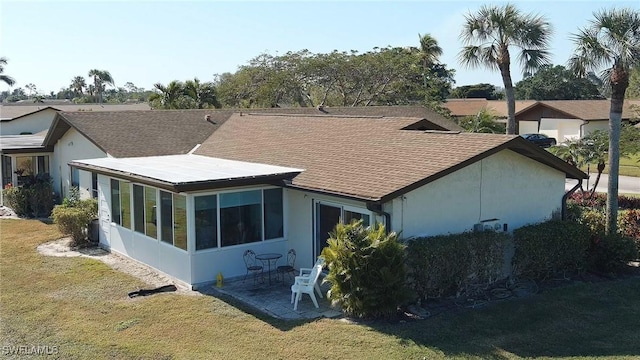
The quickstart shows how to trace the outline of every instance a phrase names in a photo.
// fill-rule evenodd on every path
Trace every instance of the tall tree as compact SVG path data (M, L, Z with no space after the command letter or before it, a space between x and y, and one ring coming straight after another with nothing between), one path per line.
M184 93L195 101L198 109L201 109L210 107L219 108L220 106L216 96L215 87L212 83L207 82L201 83L199 79L195 78L192 80L187 80L184 85Z
M150 105L154 108L159 109L179 109L190 108L190 106L184 106L184 84L180 81L175 80L166 85L159 83L153 84L156 92L150 95L149 98Z
M76 76L72 79L70 87L73 92L74 92L74 96L83 96L84 94L84 90L86 86L87 85L84 77L80 76Z
M3 74L4 72L4 66L8 65L8 60L4 57L0 57L0 80L10 86L12 86L15 84L15 80L11 77Z
M422 65L422 69L423 85L426 89L427 85L427 73L431 67L435 64L439 63L439 59L443 52L442 48L438 44L437 40L429 34L422 35L418 34L420 43L420 58Z
M579 29L578 33L573 35L572 39L576 46L574 54L569 61L570 68L579 75L585 75L588 70L598 71L604 68L601 74L602 80L610 85L611 91L611 101L609 117L609 143L608 158L609 168L606 211L607 219L606 230L608 234L614 234L617 230L619 159L620 155L620 143L621 121L625 95L629 82L630 71L634 68L640 66L640 11L631 9L614 9L603 10L593 13L594 17L585 28Z
M89 71L88 76L93 78L94 84L94 90L97 96L98 103L102 103L104 90L107 84L114 86L114 81L111 75L108 71L104 70L94 69Z
M479 83L479 84L459 86L453 89L450 95L451 98L483 98L489 100L495 100L502 99L502 94L498 92L495 86L491 84L485 83Z
M597 85L585 77L579 77L570 70L560 65L553 66L549 65L544 65L534 74L526 78L515 84L515 97L519 100L574 100L597 99L604 99L599 90Z
M485 67L491 70L499 70L504 83L508 111L507 134L515 134L515 100L510 68L511 60L509 48L514 47L520 50L517 57L523 71L532 73L541 66L548 63L550 55L548 49L550 38L552 31L551 26L543 16L532 14L523 14L512 4L501 5L483 6L474 14L465 15L465 21L460 37L465 45L458 56L460 62L469 68Z

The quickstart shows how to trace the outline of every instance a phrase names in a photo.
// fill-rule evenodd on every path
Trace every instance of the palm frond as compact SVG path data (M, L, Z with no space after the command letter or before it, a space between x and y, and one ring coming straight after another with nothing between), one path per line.
M470 45L463 48L461 52L458 55L458 60L462 65L472 69L484 66L492 70L498 70L496 58L497 54L495 46L474 46Z
M542 66L550 63L551 55L549 51L543 50L537 50L523 49L518 55L518 61L522 69L523 73L533 73Z

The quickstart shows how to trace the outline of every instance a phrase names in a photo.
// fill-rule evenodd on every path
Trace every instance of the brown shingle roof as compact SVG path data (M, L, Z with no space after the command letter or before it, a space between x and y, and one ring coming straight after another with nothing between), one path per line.
M450 110L452 116L461 117L475 115L483 109L491 111L495 116L507 118L508 114L506 100L491 100L470 98L468 99L448 99L444 106ZM537 102L534 100L516 100L516 113L521 110L530 106Z
M44 145L54 145L57 140L64 135L69 128L73 127L105 152L115 157L132 157L185 154L204 141L231 115L231 111L191 110L152 110L145 111L91 112L60 112L54 121L45 141ZM211 114L211 120L217 124L211 124L204 119L207 114Z
M249 113L268 113L291 114L318 115L330 115L370 116L399 117L411 117L424 119L435 125L430 128L432 130L443 130L462 131L463 129L453 121L424 106L360 106L358 107L324 107L320 110L316 108L306 107L288 108L254 109L238 110Z
M94 112L103 111L122 111L145 110L150 110L148 103L126 104L49 104L45 103L43 104L6 104L0 105L0 118L7 120L23 116L47 108L52 108L61 111L90 111Z
M549 107L573 117L577 119L588 120L609 120L610 104L611 104L610 100L553 100L551 101L542 101L532 104L526 108L517 110L517 113L530 110L537 106L544 106ZM631 108L633 105L640 106L640 100L625 100L623 110L622 119L631 119L634 115Z
M582 172L518 136L486 134L452 133L432 133L414 130L399 130L416 122L420 118L377 118L325 116L268 115L234 114L229 120L209 137L195 153L201 155L306 169L293 180L292 186L342 195L361 199L380 200L388 199L434 180L502 149L509 148L563 171L570 176L585 177Z

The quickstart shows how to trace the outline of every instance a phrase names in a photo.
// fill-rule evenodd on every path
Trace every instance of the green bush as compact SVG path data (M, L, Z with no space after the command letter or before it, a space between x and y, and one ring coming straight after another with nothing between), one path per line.
M634 240L618 234L613 235L599 236L594 237L591 246L588 251L589 265L589 269L603 272L617 272L624 268L628 262L636 259L638 255L638 249Z
M28 192L21 187L8 187L3 190L3 198L5 205L12 209L15 212L17 216L24 217L30 216L29 205L30 204Z
M6 205L12 209L18 216L25 217L49 217L54 204L53 189L51 179L49 175L45 173L41 173L27 178L24 185L19 187L9 187L4 189L3 196Z
M568 221L550 221L544 223L526 226L515 230L514 235L515 254L513 260L514 276L542 280L561 273L577 273L585 271L587 267L587 250L590 244L590 232L588 227L582 224Z
M624 210L619 212L618 217L618 226L620 233L627 237L634 239L639 246L640 250L640 209L634 209L632 210Z
M86 241L89 233L89 225L91 221L97 217L97 202L95 199L79 200L72 206L65 204L55 206L52 213L52 216L60 231L64 234L72 237L72 246L77 246Z
M331 284L329 296L333 303L341 305L345 313L351 316L362 317L391 317L396 315L399 306L409 299L409 292L406 286L406 274L404 262L404 246L397 241L397 237L395 233L386 234L384 226L376 225L366 228L362 225L362 221L355 221L348 225L338 224L332 233L327 246L323 249L322 254L330 271L324 280Z
M407 264L409 268L409 274L410 286L422 300L432 297L468 294L472 288L485 288L502 276L505 246L509 239L507 234L487 231L485 232L469 232L458 234L419 238L409 240L407 248Z
M583 211L578 221L580 223L588 227L590 231L593 236L606 233L605 232L606 216L603 210L599 209L588 209Z

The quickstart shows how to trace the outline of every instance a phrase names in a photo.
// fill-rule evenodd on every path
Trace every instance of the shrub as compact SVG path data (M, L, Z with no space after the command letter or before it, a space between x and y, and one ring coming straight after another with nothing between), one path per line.
M26 192L22 187L10 187L3 190L3 198L5 205L12 209L16 214L16 215L21 217L30 216L29 205L30 203L27 190Z
M23 186L17 187L7 187L4 191L3 195L6 205L12 209L18 216L29 217L49 217L54 204L52 183L49 174L42 173L35 176L27 177Z
M409 292L406 286L406 273L404 263L404 246L397 241L397 237L395 233L386 234L383 225L376 225L366 228L362 225L362 221L355 221L348 225L338 224L332 233L327 246L322 250L322 254L330 271L324 280L331 284L329 296L333 303L341 305L346 314L358 317L390 317L396 315L398 307L409 298Z
M589 197L590 192L575 191L570 197L571 202L583 207L592 207L604 209L606 206L606 201L607 197L606 193L594 193L592 197ZM640 198L627 196L623 195L618 195L618 205L620 209L636 209L640 208Z
M589 269L604 272L617 272L627 265L628 262L636 259L638 255L638 249L634 240L619 234L612 234L614 235L598 236L594 237L591 245L588 251L589 263Z
M585 225L590 231L591 235L595 236L605 233L606 215L604 210L596 209L587 209L582 212L581 216L578 220L579 223Z
M409 268L410 285L422 301L427 298L462 294L467 292L470 287L486 287L500 277L504 260L505 245L510 238L506 233L487 232L469 232L458 234L418 238L409 240L407 248L407 264Z
M619 232L623 235L630 238L634 239L640 247L640 209L633 209L619 212L618 217L618 222Z
M568 221L550 221L544 223L526 226L515 230L514 235L515 253L513 261L514 274L517 276L541 280L560 273L583 272L587 266L587 251L589 247L590 232L588 227L582 224Z
M94 199L80 200L73 207L65 204L55 206L52 213L52 216L60 231L64 234L72 237L72 246L77 246L85 242L88 236L88 228L91 221L97 217L97 201Z

